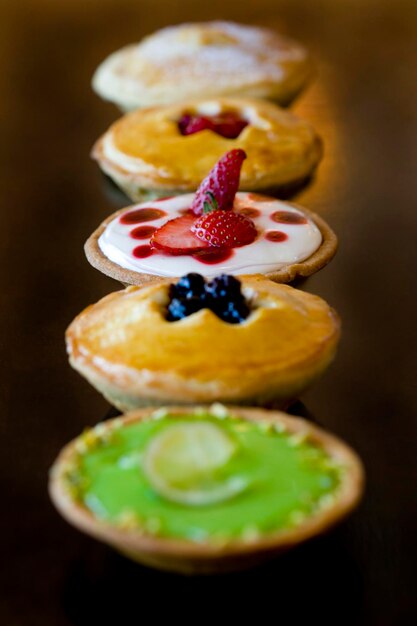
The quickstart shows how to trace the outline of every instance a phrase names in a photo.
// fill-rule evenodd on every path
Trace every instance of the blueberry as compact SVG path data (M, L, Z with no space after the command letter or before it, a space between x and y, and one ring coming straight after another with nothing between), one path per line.
M212 298L227 298L233 300L237 299L242 300L241 290L240 292L241 285L240 281L232 276L223 274L216 277L207 285L206 289Z
M196 297L205 297L205 281L203 276L199 274L195 273L189 273L181 278L175 286L174 284L174 292L177 297L183 297L187 298Z
M168 307L168 312L167 319L170 321L174 321L179 320L190 315L195 312L201 309L201 300L196 297L192 297L188 298L173 298L171 302Z
M240 323L246 319L250 313L249 308L245 301L237 302L229 301L223 308L215 313L224 321L231 323Z
M168 307L167 318L170 321L180 320L203 308L210 308L220 319L233 324L242 322L247 318L250 312L248 305L241 291L241 284L239 280L232 276L224 274L215 277L210 283L206 284L204 277L196 273L189 273L181 278L176 285L171 285L169 291L170 303Z

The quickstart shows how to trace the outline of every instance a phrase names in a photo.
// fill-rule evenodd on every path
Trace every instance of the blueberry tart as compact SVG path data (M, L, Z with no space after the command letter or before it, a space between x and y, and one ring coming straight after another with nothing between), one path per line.
M201 276L187 275L175 283L165 281L146 287L132 287L110 294L85 310L72 322L67 331L67 347L71 365L80 373L114 405L123 411L146 405L208 403L218 401L239 404L262 404L274 402L281 407L297 396L325 370L334 357L340 333L339 317L321 298L268 280L259 275L236 277L222 275L206 281Z

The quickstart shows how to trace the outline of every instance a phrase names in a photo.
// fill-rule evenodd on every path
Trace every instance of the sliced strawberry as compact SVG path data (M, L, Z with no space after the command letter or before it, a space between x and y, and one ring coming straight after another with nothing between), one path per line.
M211 130L215 130L215 125L211 119L207 117L203 116L197 116L186 114L179 120L178 124L181 134L187 136L207 129Z
M200 185L195 195L191 208L195 215L201 215L217 209L225 211L233 209L233 203L239 184L240 173L243 161L246 159L246 153L240 149L236 149L228 152L220 159Z
M202 241L207 242L212 246L224 248L230 248L242 246L252 243L255 239L257 235L257 230L252 220L242 214L231 211L216 210L202 216L191 226L191 231Z
M244 128L248 125L247 121L236 114L232 112L225 112L211 117L202 115L184 114L177 123L181 134L186 136L208 129L228 139L234 139L238 137Z
M194 254L211 246L208 242L202 241L195 236L191 230L191 226L195 223L195 216L192 214L189 214L173 219L167 222L155 231L152 236L150 242L151 247L170 255L177 255Z
M248 122L245 120L232 113L224 113L215 118L215 126L214 131L218 134L226 138L233 139L237 138L245 127L248 125Z

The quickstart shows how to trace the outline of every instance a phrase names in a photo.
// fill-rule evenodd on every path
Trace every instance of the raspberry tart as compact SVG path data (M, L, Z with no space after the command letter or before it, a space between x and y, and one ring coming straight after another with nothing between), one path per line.
M241 190L262 191L299 184L313 173L322 156L322 142L310 124L273 104L261 100L224 98L224 99L190 101L176 105L135 110L114 123L95 144L92 155L102 169L132 200L142 201L165 196L195 191L208 171L225 152L231 149L243 149L249 157L243 168L240 183Z
M260 276L243 276L238 279L228 275L220 275L208 281L198 274L188 274L176 282L165 281L146 287L132 287L110 294L78 315L66 331L67 348L71 365L115 406L123 411L147 405L209 403L216 401L231 403L285 406L321 375L334 358L340 334L340 323L337 314L320 298L289 286L277 284Z
M153 567L186 573L212 573L244 568L259 563L327 530L342 519L357 505L363 492L364 474L361 460L344 442L305 421L279 412L227 407L217 405L203 409L196 407L137 411L120 418L97 425L67 445L60 454L50 473L50 494L60 513L77 528L114 547L131 558Z
M190 23L164 28L145 38L140 43L127 46L112 54L99 66L93 78L93 88L103 99L112 101L123 110L180 102L191 98L221 96L259 97L273 100L281 104L289 104L302 89L312 75L312 64L306 49L299 44L268 29L221 21L201 23Z
M337 247L337 237L323 219L307 210L292 204L254 193L238 192L240 170L246 158L245 152L239 149L227 152L218 162L203 181L195 194L186 194L132 206L115 213L105 220L86 242L85 251L90 263L104 273L126 284L142 285L164 277L177 277L189 272L195 272L210 276L223 272L233 274L261 273L278 282L290 282L299 276L306 277L325 266L335 254Z

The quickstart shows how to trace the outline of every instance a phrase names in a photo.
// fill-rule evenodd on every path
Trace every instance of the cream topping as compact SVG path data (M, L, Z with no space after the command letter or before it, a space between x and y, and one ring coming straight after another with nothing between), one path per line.
M250 216L258 230L258 237L254 242L248 245L232 249L230 257L220 262L208 264L189 255L173 256L154 251L151 255L144 258L138 258L133 254L136 247L149 246L150 236L139 240L132 237L131 232L139 226L150 226L158 228L171 219L181 216L191 205L195 194L188 194L132 206L109 223L98 240L98 244L103 254L114 263L126 269L142 273L167 277L178 277L190 272L197 272L208 277L223 273L234 274L249 273L265 273L278 270L287 265L303 261L312 255L319 247L322 241L321 232L314 222L300 210L284 202L271 198L266 201L261 201L251 194L241 192L236 195L234 210L255 209L259 213L255 216ZM138 209L156 208L167 213L164 217L139 223L124 224L121 220L122 215ZM304 218L303 223L296 224L276 222L271 216L279 210ZM282 241L272 241L267 239L272 230L284 234Z

